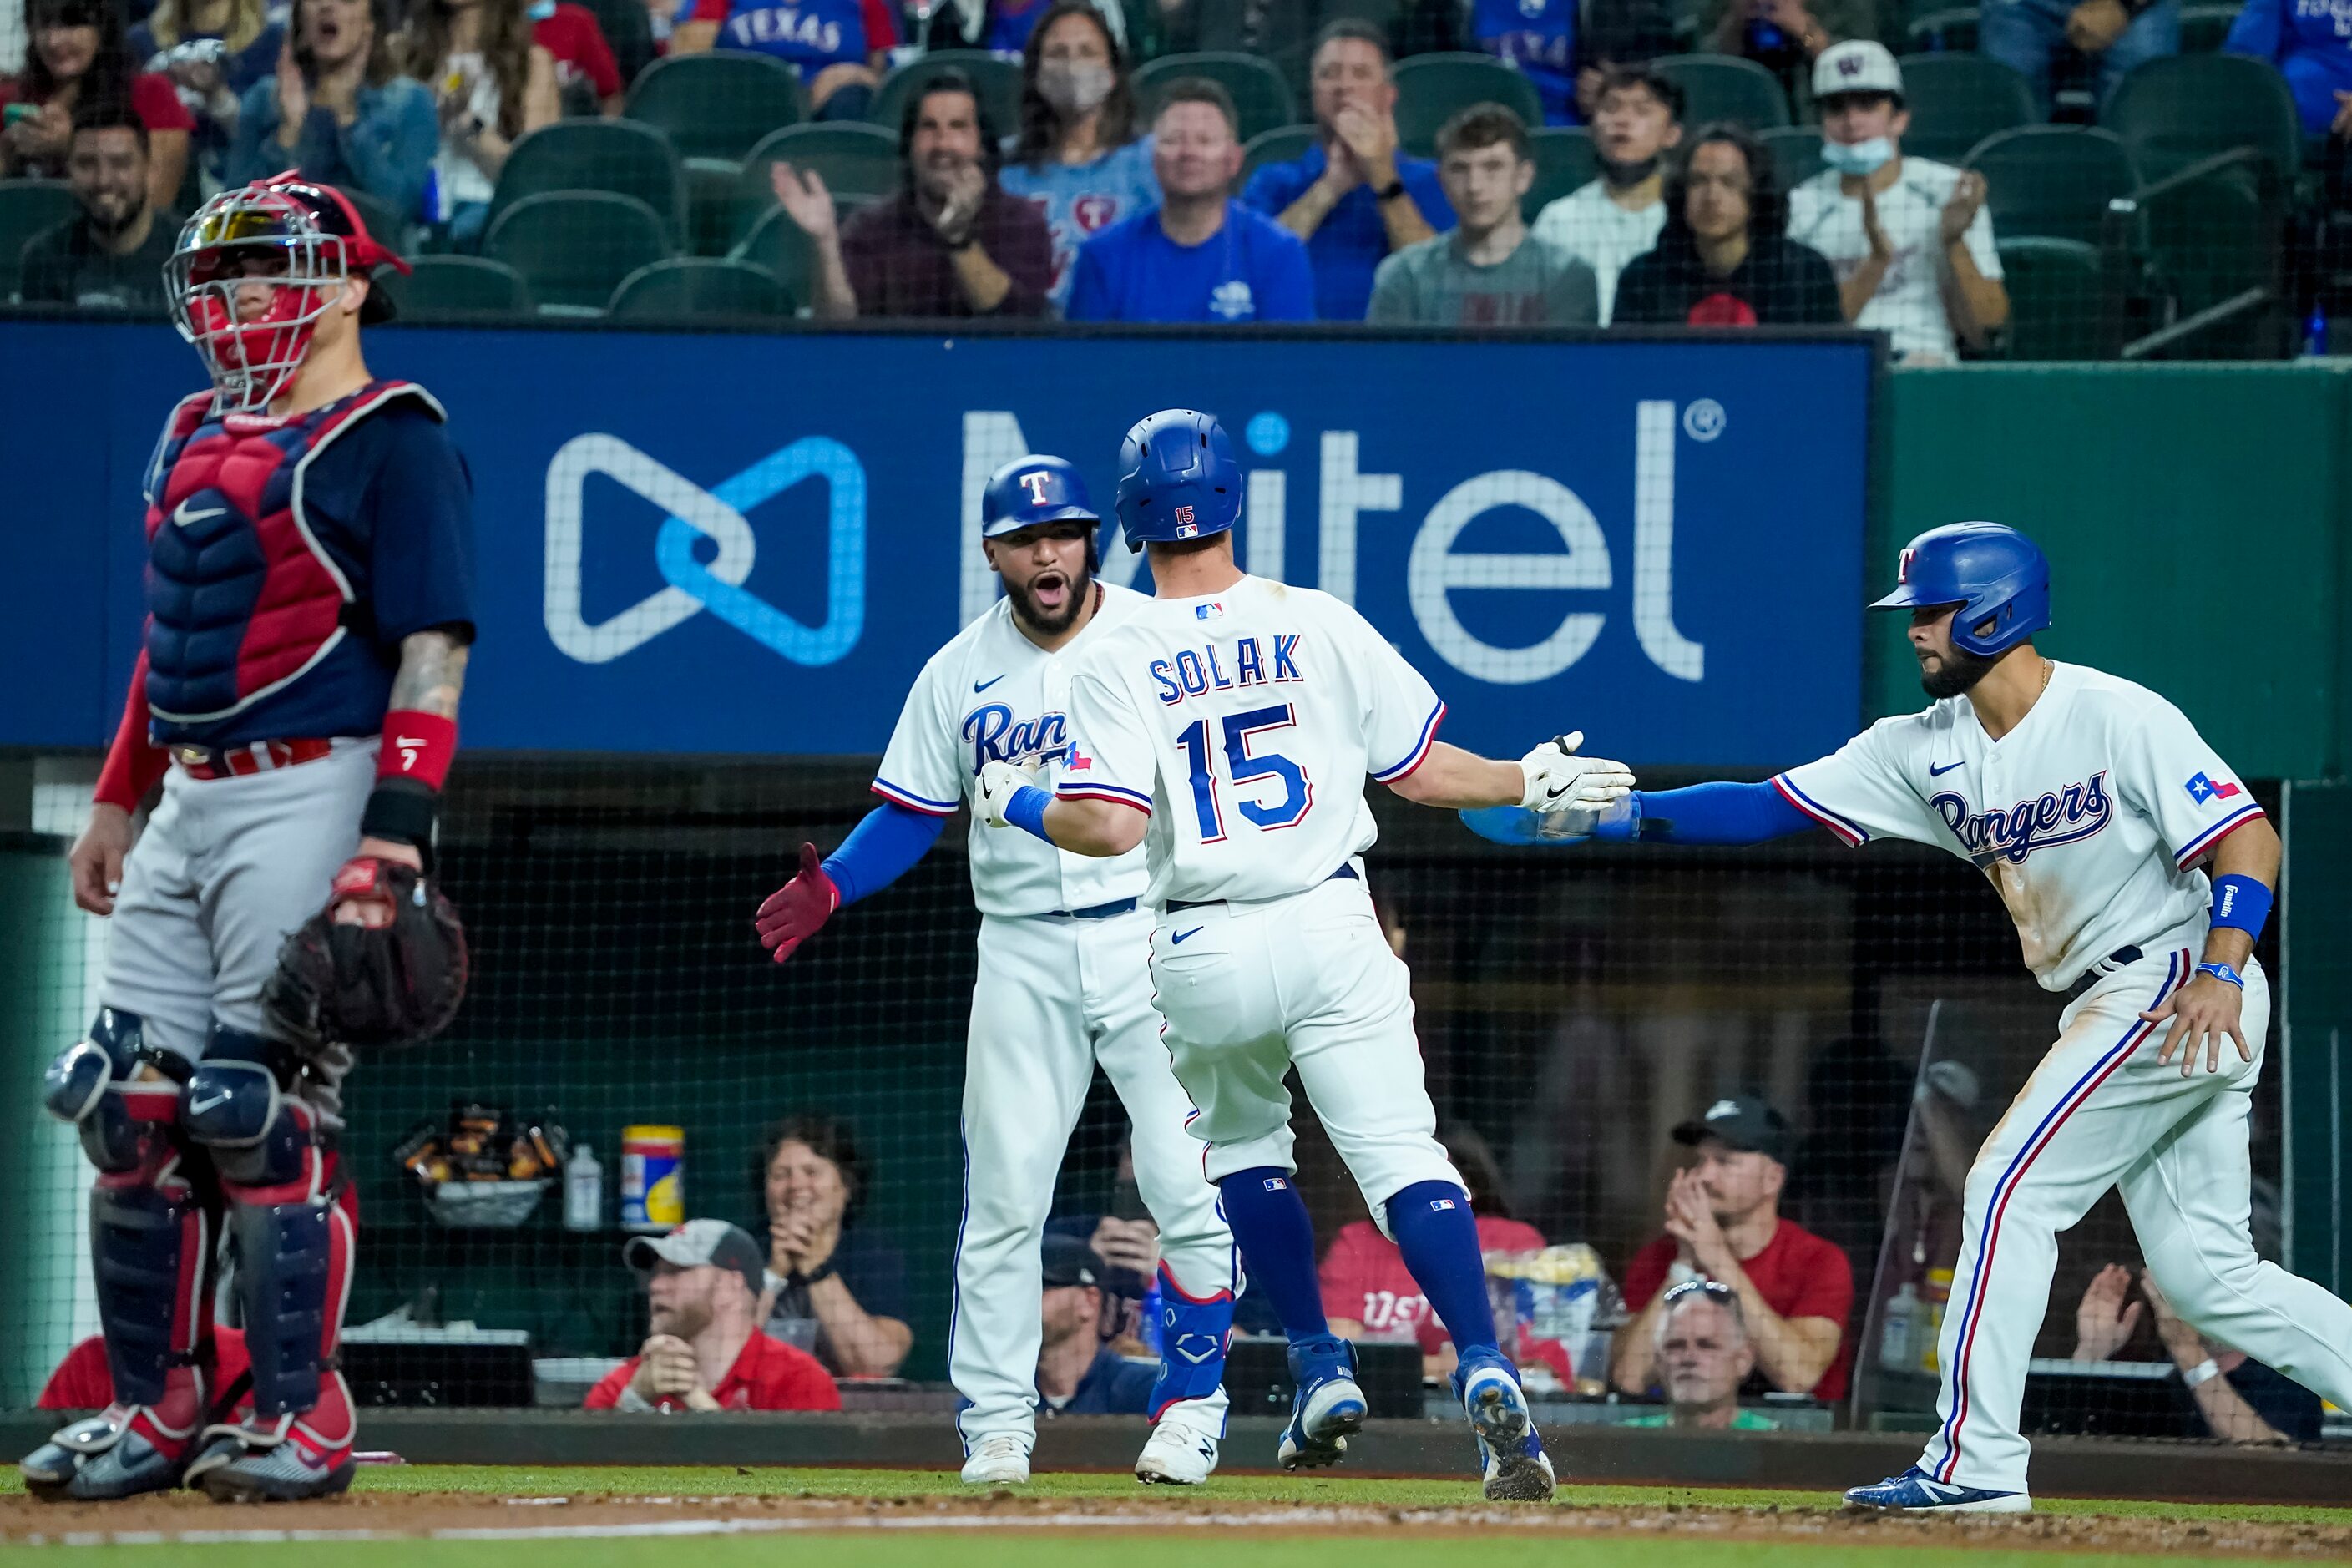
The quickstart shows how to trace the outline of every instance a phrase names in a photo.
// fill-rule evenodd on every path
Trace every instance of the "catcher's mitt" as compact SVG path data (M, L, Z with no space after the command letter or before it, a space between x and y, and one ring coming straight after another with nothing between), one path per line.
M450 901L417 871L398 862L361 856L347 863L337 875L328 907L289 935L261 998L267 1021L283 1037L305 1050L340 1045L361 1048L397 1047L423 1043L447 1026L462 1000L468 975L468 953L463 927ZM351 920L347 905L389 909L389 919L377 925Z

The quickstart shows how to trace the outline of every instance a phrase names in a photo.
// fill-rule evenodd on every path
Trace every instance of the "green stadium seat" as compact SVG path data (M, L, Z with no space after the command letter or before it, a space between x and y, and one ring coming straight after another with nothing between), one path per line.
M396 305L400 321L421 323L530 315L534 308L526 282L514 268L498 260L459 255L430 255L413 259L411 275L404 277L387 268L378 274L377 286L384 289Z
M526 282L542 314L601 314L621 281L637 269L670 257L675 249L670 229L656 210L638 197L598 191L534 193L513 203L491 220L483 247L484 256L511 267Z
M625 121L560 121L527 133L515 143L497 182L488 216L491 226L513 205L535 195L562 192L601 192L640 200L660 218L672 246L681 243L684 231L683 184L676 151L661 132Z
M399 215L390 204L364 191L347 185L340 188L354 207L371 236L385 246L407 255L413 248L414 226L409 219Z
M2012 68L1988 57L1972 53L1908 55L1898 61L1911 119L1902 141L1904 153L1956 164L1988 136L2008 129L2036 124L2043 120L2026 79Z
M815 294L814 249L807 237L783 208L772 205L752 226L746 237L730 250L728 259L757 267L778 279L790 297L799 301L814 301ZM835 205L837 224L845 224L866 201L837 199Z
M778 162L789 162L798 170L814 170L838 202L872 200L896 192L903 173L895 135L876 126L851 122L820 122L792 127L766 137L744 161L733 190L731 237L739 242L775 205L770 169Z
M1820 173L1825 166L1822 153L1822 136L1818 127L1781 127L1761 132L1759 137L1772 156L1777 183L1784 193Z
M2091 360L2114 358L2118 347L2100 251L2095 246L2076 240L2039 237L2002 237L1998 244L2011 310L2005 334L2007 356L2022 360Z
M2260 152L2246 146L2175 171L2118 200L2116 227L2142 252L2151 291L2169 307L2158 316L2185 332L2167 357L2270 359L2284 352L2287 324L2284 305L2285 212L2288 185ZM2205 325L2192 323L2210 311Z
M638 0L580 0L595 16L610 48L625 91L657 57L647 8Z
M1564 196L1600 175L1599 162L1588 129L1556 127L1538 130L1531 136L1537 176L1522 205L1523 216L1531 222L1548 203Z
M2180 28L2180 52L2185 54L2219 52L2242 7L2238 3L2186 5L2182 7Z
M1239 134L1244 142L1265 132L1297 122L1297 106L1287 83L1275 67L1255 56L1223 50L1171 55L1152 61L1135 71L1133 81L1141 124L1148 125L1157 109L1159 94L1172 82L1190 77L1204 78L1221 84L1234 99L1240 122Z
M1020 64L984 50L933 50L893 69L875 92L865 119L898 137L907 100L921 85L948 68L958 68L972 79L999 136L1009 135L1017 131L1022 84Z
M32 237L77 215L79 208L68 182L21 178L0 181L0 299L13 300L19 286L22 248Z
M1970 52L1978 47L1980 28L1979 6L1970 5L1931 9L1911 19L1904 29L1908 49L1915 53Z
M1696 55L1662 58L1652 62L1652 68L1681 85L1687 100L1682 123L1692 132L1716 121L1731 121L1759 132L1790 125L1791 118L1785 95L1775 75L1755 62L1727 56Z
M1407 153L1423 158L1433 155L1436 132L1455 112L1480 102L1496 102L1516 112L1531 130L1544 124L1540 101L1535 89L1523 74L1491 55L1464 52L1443 52L1410 57L1397 62L1392 74L1398 96L1395 119L1401 146Z
M628 90L625 118L665 132L681 158L741 160L772 132L802 122L806 117L805 98L797 73L781 59L764 54L723 50L658 59Z
M1252 139L1244 149L1243 164L1235 189L1245 187L1252 174L1260 166L1268 163L1293 162L1303 157L1317 144L1317 132L1313 126L1302 125L1283 128L1265 132Z
M637 270L623 280L612 297L608 313L614 318L634 320L710 317L730 318L790 316L795 306L792 296L773 275L759 266L734 260L690 258L656 262Z
M2292 179L2302 166L2301 127L2292 93L2275 68L2267 62L2241 55L2179 55L2151 59L2134 68L2116 89L2102 110L2100 122L2121 137L2143 178L2155 182L2209 156L2242 147L2259 149L2281 178Z
M1966 166L1985 175L1988 205L1997 239L2034 237L2100 244L2111 201L2129 195L2139 182L2127 149L2116 134L2097 128L2037 125L2007 130L1988 138L1966 156Z

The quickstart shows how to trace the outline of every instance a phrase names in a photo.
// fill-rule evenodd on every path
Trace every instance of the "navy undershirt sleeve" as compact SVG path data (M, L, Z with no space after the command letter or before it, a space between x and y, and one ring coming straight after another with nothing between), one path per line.
M822 869L833 880L844 907L885 889L918 863L940 837L948 821L947 816L924 813L889 802L870 812L822 865Z
M379 638L389 646L415 632L443 626L459 626L469 638L475 619L472 486L467 468L444 426L414 406L383 410L369 420L383 447L371 484L370 552L371 600Z

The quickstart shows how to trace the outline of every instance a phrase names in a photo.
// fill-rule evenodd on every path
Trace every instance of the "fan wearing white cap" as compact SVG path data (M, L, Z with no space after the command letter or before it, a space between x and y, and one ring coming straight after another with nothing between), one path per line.
M765 1256L744 1230L722 1220L697 1218L657 1237L635 1236L624 1245L623 1259L646 1284L649 1333L641 1349L590 1390L584 1408L637 1411L839 1410L842 1405L834 1382L815 1358L762 1332L757 1325L764 1315Z
M1817 57L1811 77L1827 169L1790 191L1788 237L1826 256L1838 275L1845 317L1859 327L1887 331L1894 354L1913 363L1956 359L1959 342L1978 348L2008 320L2009 309L1981 174L1902 154L1900 139L1910 125L1900 68L1882 44L1858 39L1837 44Z

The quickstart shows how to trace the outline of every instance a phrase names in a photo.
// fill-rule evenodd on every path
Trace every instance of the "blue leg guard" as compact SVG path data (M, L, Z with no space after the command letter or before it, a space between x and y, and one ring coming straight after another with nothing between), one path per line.
M1186 1297L1163 1262L1160 1273L1161 1370L1150 1395L1149 1414L1155 1422L1173 1405L1211 1396L1222 1389L1225 1355L1233 1330L1235 1297L1228 1290L1204 1300Z

